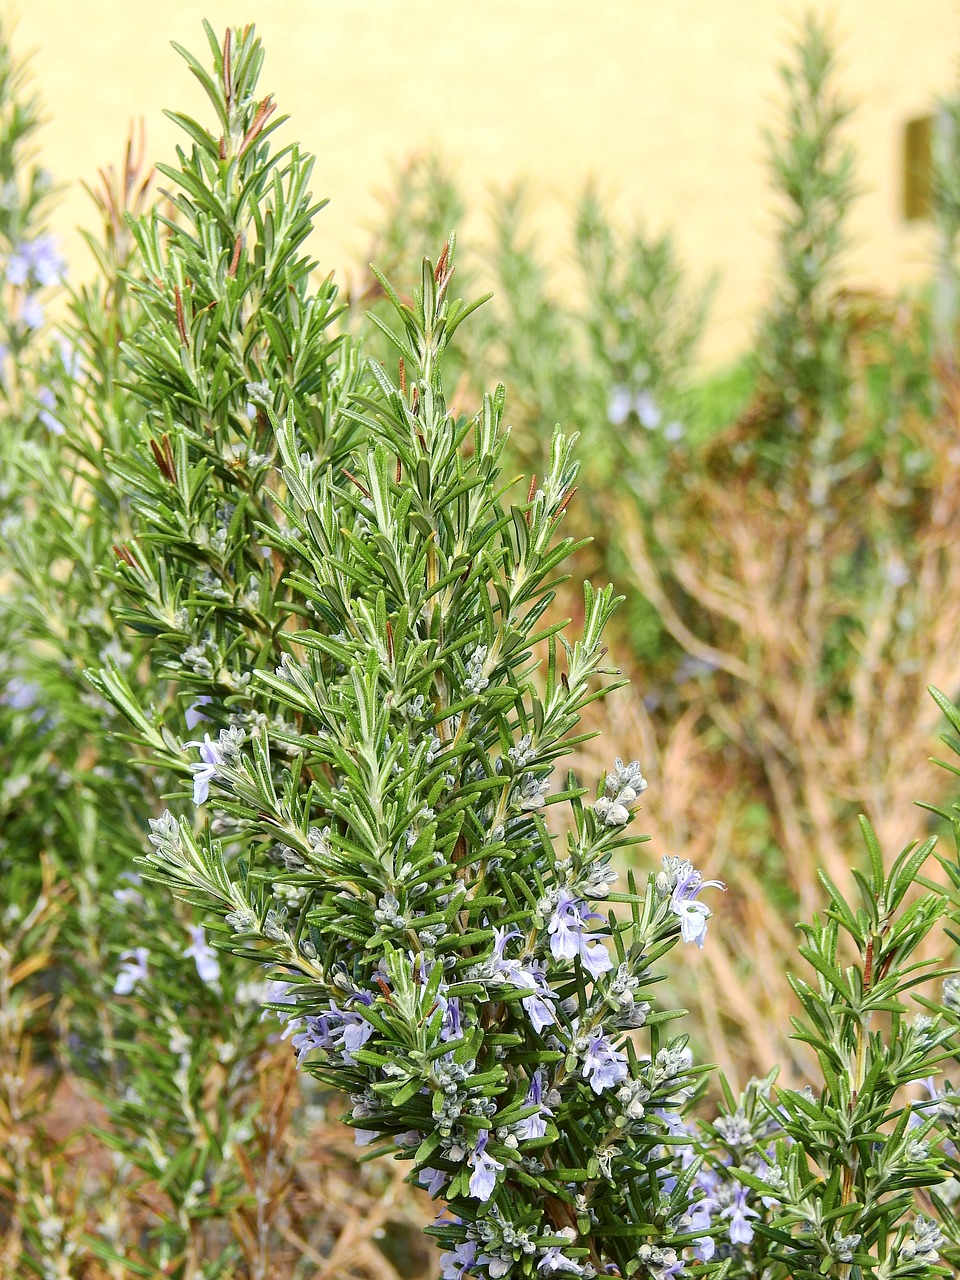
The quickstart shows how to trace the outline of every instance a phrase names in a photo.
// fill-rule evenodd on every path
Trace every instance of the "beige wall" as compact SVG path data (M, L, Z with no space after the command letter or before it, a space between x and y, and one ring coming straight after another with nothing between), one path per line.
M709 345L715 357L742 347L769 268L770 197L765 185L761 126L774 122L778 88L775 66L806 5L798 0L448 0L163 0L19 0L18 48L35 48L34 70L52 117L43 135L44 157L56 176L72 184L120 155L128 119L145 115L153 157L168 155L176 130L159 114L164 106L201 111L200 92L169 43L170 39L203 53L202 16L220 30L229 22L255 21L268 49L263 85L274 91L302 143L318 155L315 192L331 197L314 247L323 265L340 267L363 254L376 204L370 192L386 182L391 159L435 143L458 161L466 189L480 201L487 187L526 172L535 178L546 246L561 255L572 198L589 174L596 174L624 213L642 212L653 227L673 226L690 267L705 273L717 265L724 271ZM922 277L931 248L926 232L901 225L898 208L900 128L954 82L960 49L960 6L956 0L834 0L812 6L832 15L841 40L844 88L862 104L850 132L862 156L860 175L866 192L855 217L856 247L850 262L856 284L889 288ZM86 215L85 198L74 190L56 214L70 257L80 262L80 242L70 229Z

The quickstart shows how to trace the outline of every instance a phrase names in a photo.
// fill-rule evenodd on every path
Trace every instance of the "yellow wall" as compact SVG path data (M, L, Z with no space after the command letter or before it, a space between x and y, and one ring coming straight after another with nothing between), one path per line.
M263 85L274 91L303 145L318 154L315 192L332 198L314 247L323 265L340 267L363 256L376 206L371 192L387 182L391 160L436 143L457 160L466 190L480 201L488 187L527 172L535 177L546 247L561 256L573 197L589 174L596 174L624 213L642 212L653 227L674 226L687 262L695 271L724 270L709 344L718 358L742 347L769 269L771 199L765 183L761 126L774 123L778 89L775 67L806 5L798 0L268 0L163 0L19 0L18 49L35 48L34 70L52 117L43 137L44 158L57 177L71 184L120 156L128 120L142 114L147 122L152 157L168 156L176 130L159 114L164 106L201 111L200 93L168 41L202 52L201 16L220 30L228 23L255 21L268 49ZM960 48L960 7L955 0L834 0L813 7L831 14L840 37L844 88L862 104L850 132L861 154L860 178L867 191L853 222L857 243L850 262L856 284L889 288L923 276L930 252L929 233L902 225L898 212L901 125L954 83ZM79 240L69 229L86 215L85 198L74 189L55 217L70 256L79 262Z

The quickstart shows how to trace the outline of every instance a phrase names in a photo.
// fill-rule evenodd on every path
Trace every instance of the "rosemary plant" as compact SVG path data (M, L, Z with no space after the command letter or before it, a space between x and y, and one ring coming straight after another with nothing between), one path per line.
M358 1141L396 1154L451 1210L431 1229L444 1249L444 1274L562 1271L585 1275L675 1262L687 1238L678 1224L690 1176L667 1189L655 1178L672 1120L697 1079L683 1041L666 1035L672 1010L653 1011L647 996L657 960L681 937L701 943L709 914L699 873L676 858L640 892L613 893L612 853L634 842L625 832L645 783L637 764L617 761L592 795L556 764L576 744L579 713L610 686L602 631L616 604L612 589L585 589L577 634L547 614L573 544L558 531L575 486L571 441L556 433L543 479L518 492L502 478L504 391L487 394L472 419L446 410L445 352L472 308L452 299L453 241L424 273L412 308L382 282L396 309L397 378L328 338L334 289L308 294L310 263L297 252L310 227L309 164L294 147L268 152L270 100L256 98L261 49L250 30L213 42L213 74L190 58L218 118L215 132L177 116L193 143L169 177L177 219L140 221L136 231L147 269L135 286L145 314L128 347L148 445L114 463L132 495L137 537L117 547L125 622L150 639L152 665L204 719L193 738L158 705L140 705L132 671L107 664L94 685L128 715L152 759L190 779L186 811L153 820L145 874L208 911L215 945L266 965L302 1066L349 1097Z
M455 299L452 234L407 300L378 272L377 360L344 332L333 279L313 284L311 158L277 141L274 102L258 88L264 53L252 27L216 39L208 25L209 65L180 50L210 99L212 126L172 112L188 140L162 172L165 204L154 206L132 160L101 196L100 284L68 294L63 341L44 347L23 306L61 270L24 214L4 244L11 472L2 566L13 587L2 625L21 636L28 667L4 672L0 726L36 812L25 817L6 778L0 858L9 884L0 954L1 1123L24 1160L0 1159L0 1178L17 1215L15 1249L0 1257L42 1276L93 1257L115 1274L266 1277L286 1186L273 1123L257 1115L249 1080L264 1073L264 1039L279 1020L301 1074L341 1097L362 1159L390 1156L435 1200L442 1280L532 1276L902 1277L947 1274L960 1263L954 1188L960 1099L940 1069L960 1060L958 982L930 950L943 921L953 943L960 913L960 871L943 857L940 882L925 878L932 838L886 865L866 820L867 871L853 871L857 905L825 874L826 908L803 927L794 1038L812 1053L815 1087L777 1089L776 1070L725 1097L714 1121L697 1120L709 1069L695 1064L676 1009L655 994L675 945L703 947L719 884L676 855L617 890L617 864L641 862L631 824L646 784L638 762L616 759L593 787L561 763L590 737L583 712L619 684L603 640L619 599L585 582L571 623L557 613L583 542L563 534L578 475L574 438L555 431L540 478L518 482L509 471L505 389L484 393L468 414L453 341L477 305ZM41 1023L29 983L39 971L64 1002L62 1058L99 1096L108 1122L101 1138L162 1205L135 1241L105 1214L93 1239L38 1189L52 1166L14 1124L17 1043ZM700 325L695 307L664 337L654 316L682 287L668 243L634 239L623 279L612 230L589 203L579 225L583 265L599 286L587 329L596 363L612 344L618 403L599 403L611 424L656 431L651 414L682 399L682 369ZM845 402L823 373L791 369L815 433ZM804 83L820 86L830 59L808 32ZM19 866L16 851L55 845L41 878ZM55 868L76 896L59 921L49 911ZM795 235L785 241L793 273L807 269ZM816 289L792 317L815 324ZM936 703L960 734L960 712L940 693ZM835 204L846 191L846 162L833 171ZM244 1149L253 1139L265 1157L257 1169ZM815 119L829 139L840 117Z

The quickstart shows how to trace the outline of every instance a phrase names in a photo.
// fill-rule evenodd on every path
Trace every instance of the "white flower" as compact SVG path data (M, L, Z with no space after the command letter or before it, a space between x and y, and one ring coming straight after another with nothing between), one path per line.
M214 985L218 982L220 975L220 965L215 951L206 941L203 926L188 926L191 937L191 942L182 953L185 958L194 958L199 977L206 985Z
M137 984L148 977L148 968L149 950L144 947L139 947L132 951L124 951L121 956L122 966L117 976L113 990L116 995L128 995L133 991Z

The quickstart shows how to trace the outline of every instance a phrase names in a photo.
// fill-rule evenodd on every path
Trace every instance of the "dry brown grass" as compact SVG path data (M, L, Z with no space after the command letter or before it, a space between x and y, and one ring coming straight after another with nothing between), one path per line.
M259 1063L255 1085L259 1106L253 1139L236 1157L251 1194L232 1214L196 1221L185 1255L175 1259L167 1273L190 1279L203 1274L202 1266L223 1258L218 1275L230 1280L425 1280L435 1274L435 1248L421 1233L435 1212L425 1194L402 1182L409 1165L382 1161L358 1166L351 1132L338 1121L342 1105L334 1098L328 1109L305 1101L289 1047L285 1043ZM45 1262L69 1280L130 1280L145 1273L136 1265L140 1246L172 1210L161 1188L124 1170L92 1130L107 1124L105 1113L86 1096L76 1080L63 1079L43 1112L14 1134L7 1125L0 1134L0 1151L15 1157L21 1202L7 1208L3 1248L0 1252L0 1280L22 1280L28 1273L26 1258L39 1256L32 1230L44 1222L52 1243ZM91 1240L130 1256L130 1263L94 1256ZM228 1251L240 1257L228 1263Z
M748 468L732 467L727 453L705 470L688 504L660 511L646 527L622 492L605 498L604 525L615 529L637 584L683 652L710 665L711 679L681 685L676 716L649 715L639 694L646 687L643 669L633 671L635 688L615 694L592 719L605 733L602 747L591 747L587 779L615 753L638 756L651 783L637 826L654 836L653 852L638 851L642 862L668 852L688 857L707 875L727 882L730 893L709 903L717 914L703 953L685 954L675 990L692 1011L698 1048L742 1083L780 1061L784 1083L803 1084L816 1065L805 1048L788 1041L790 1014L797 1010L785 973L795 962L794 919L808 919L825 904L820 867L847 892L853 888L850 869L865 856L855 815L866 813L888 858L929 832L930 820L914 802L941 802L950 792L950 776L930 763L942 718L926 687L931 684L955 694L960 614L960 374L941 368L939 412L928 420L910 414L900 425L904 442L931 460L922 483L901 471L895 449L869 459L850 483L831 490L829 518L803 477L784 495ZM831 569L866 541L893 569L875 596L839 599ZM840 671L830 669L831 628L845 627L847 646ZM758 849L749 834L750 807L763 814L766 847ZM844 425L844 447L853 452L864 429L856 420Z

